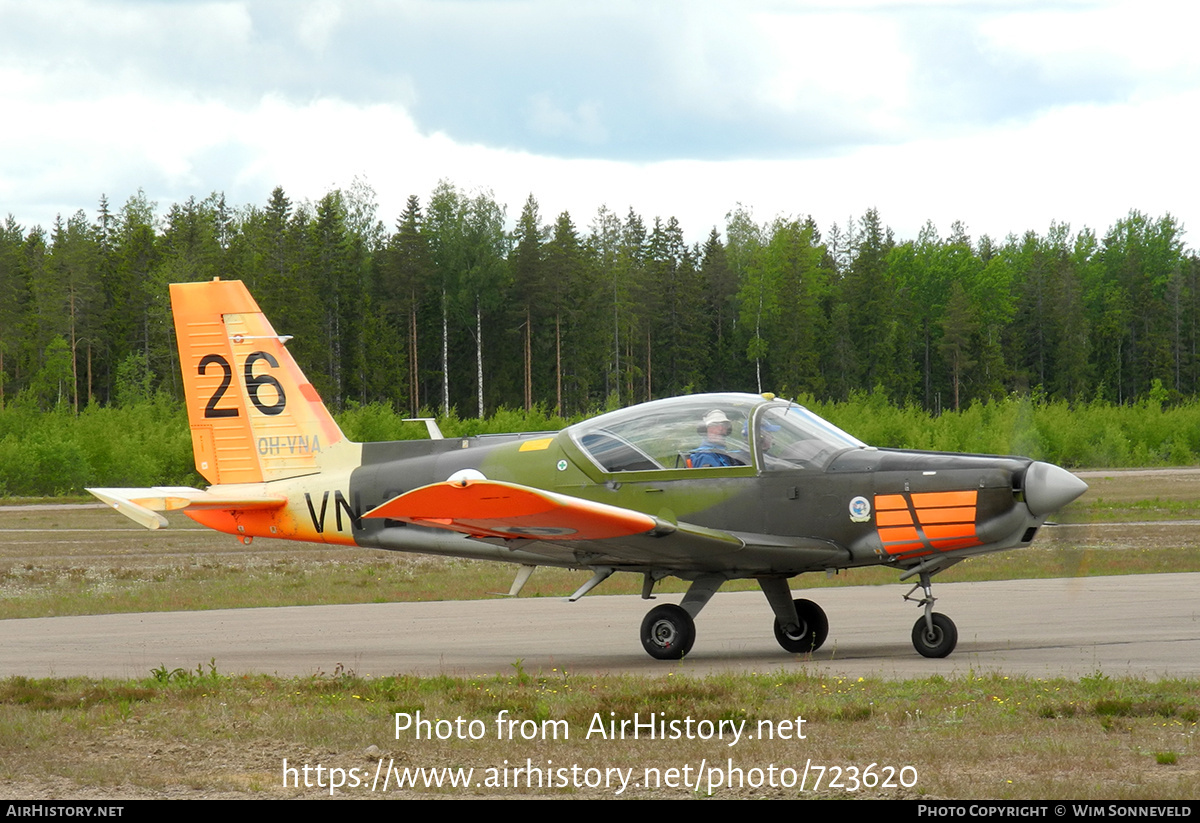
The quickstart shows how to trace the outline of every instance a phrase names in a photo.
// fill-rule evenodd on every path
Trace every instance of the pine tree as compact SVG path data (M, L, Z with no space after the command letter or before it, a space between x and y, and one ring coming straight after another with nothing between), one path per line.
M602 304L603 298L599 295L592 297L584 280L585 262L578 235L568 212L564 210L555 222L550 240L546 243L544 263L547 288L545 292L547 307L554 315L555 405L556 414L564 414L567 390L572 395L576 412L586 408L590 386L600 381L595 372L597 363L603 363L602 347L594 358L583 355L590 338L599 325L596 321L605 317L603 312L592 313L587 310L587 303ZM564 372L570 375L573 384L564 389ZM564 370L564 358L570 361L571 367Z
M966 291L960 282L954 282L951 287L945 314L940 324L943 332L941 341L939 345L943 356L950 370L953 390L954 408L956 412L960 409L960 388L965 376L976 364L970 357L972 339L978 328L973 309Z
M408 408L414 417L420 413L420 376L418 314L424 301L433 270L427 238L422 227L422 216L419 197L411 195L397 224L397 232L390 239L380 274L380 300L394 327L405 327L407 340Z
M526 411L531 411L533 404L533 361L534 307L544 303L544 282L542 254L542 243L543 233L536 199L530 194L518 219L513 238L514 242L513 252L509 259L510 271L516 295L520 301L522 314L520 326L522 330L524 386L523 403Z

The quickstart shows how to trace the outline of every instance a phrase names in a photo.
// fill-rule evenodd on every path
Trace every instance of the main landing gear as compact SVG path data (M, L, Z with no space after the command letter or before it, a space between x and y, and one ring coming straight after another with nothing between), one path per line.
M706 576L694 580L680 605L664 604L651 609L642 622L640 634L643 647L653 658L665 660L681 659L691 651L696 638L695 618L724 582L724 577ZM763 578L759 583L775 614L774 634L781 647L790 653L805 654L819 650L828 637L829 625L827 616L819 605L809 600L793 598L786 578ZM912 643L917 652L926 658L943 658L952 653L957 644L958 634L954 623L948 616L933 611L934 599L930 580L933 572L912 570L919 575L919 582L903 598L917 603L925 611L912 628ZM654 581L648 575L642 596L647 600ZM920 600L910 595L919 588L924 592Z
M695 640L695 628L694 619L725 581L725 577L713 576L703 576L694 580L680 605L668 604L657 606L648 613L642 622L640 635L642 644L647 653L656 659L669 660L680 659L689 653ZM653 579L647 575L643 591L643 599L650 599L650 591L653 585Z
M790 653L810 653L820 648L828 636L828 618L820 606L810 600L792 598L788 581L783 578L761 578L759 583L775 614L774 634L781 647Z
M690 652L695 639L695 626L693 618L682 607L672 604L666 604L655 607L647 614L641 625L641 639L644 649L655 659L680 659Z
M793 603L797 613L798 621L794 628L785 629L778 618L774 621L774 634L781 647L786 651L793 653L807 653L815 651L822 646L828 635L828 618L819 605L811 601L797 598Z
M644 650L654 658L665 660L680 659L690 652L696 636L694 619L726 580L718 576L704 576L694 580L680 605L667 604L658 606L648 612L641 625L640 637ZM828 636L828 619L821 607L810 600L793 599L786 578L760 579L760 584L775 614L774 633L782 648L791 653L809 653L820 648ZM654 580L648 578L642 596L647 599Z

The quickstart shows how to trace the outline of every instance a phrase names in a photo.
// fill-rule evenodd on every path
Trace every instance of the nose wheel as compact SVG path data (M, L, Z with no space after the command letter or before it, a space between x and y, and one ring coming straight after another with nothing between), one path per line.
M917 652L926 658L943 658L949 655L956 646L958 637L955 623L944 614L933 612L928 617L922 616L915 622L912 633L912 642Z
M956 647L958 636L956 625L950 618L941 613L933 612L932 608L936 598L932 596L930 573L921 571L918 584L903 599L915 600L909 595L919 587L923 589L924 595L917 604L924 608L924 614L915 623L912 632L912 640L915 650L926 658L944 658L951 654Z

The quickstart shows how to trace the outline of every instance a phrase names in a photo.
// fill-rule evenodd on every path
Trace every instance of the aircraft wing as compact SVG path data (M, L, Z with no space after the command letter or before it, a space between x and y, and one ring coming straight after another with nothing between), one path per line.
M286 497L245 494L240 495L220 494L188 487L163 487L147 488L88 488L89 492L106 504L148 529L156 529L168 526L166 518L156 512L163 511L173 511L188 508L213 509L266 509L283 507L287 501Z
M523 542L522 550L555 560L586 555L592 559L583 565L608 565L698 570L732 570L743 566L790 572L799 567L821 568L823 563L846 556L846 550L826 540L730 532L683 522L672 522L638 511L512 483L482 479L459 479L433 484L404 493L363 514L363 518L387 518L415 525L458 532L488 542L499 540Z
M364 514L363 518L387 518L421 526L441 528L479 537L564 541L609 539L649 533L666 534L675 530L674 525L640 512L512 483L480 479L464 479L431 484L400 495Z

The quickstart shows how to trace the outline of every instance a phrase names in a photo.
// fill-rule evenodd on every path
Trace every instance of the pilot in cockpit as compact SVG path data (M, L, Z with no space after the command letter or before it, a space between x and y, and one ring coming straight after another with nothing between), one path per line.
M706 414L697 431L703 435L702 443L690 453L687 460L688 468L705 468L739 466L745 465L745 461L739 459L730 453L727 440L733 429L733 424L722 410L714 409Z

